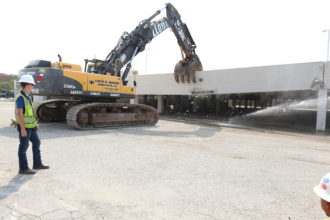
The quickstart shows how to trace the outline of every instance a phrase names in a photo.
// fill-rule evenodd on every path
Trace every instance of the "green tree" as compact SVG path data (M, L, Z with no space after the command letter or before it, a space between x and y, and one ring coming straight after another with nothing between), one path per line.
M12 78L10 81L6 82L0 82L0 91L5 90L13 90L14 88L14 82L17 78L17 76L15 75L11 75L11 79Z
M17 80L17 75L12 75L12 78L9 82L10 90L13 90L14 88L14 81Z
M10 90L11 88L10 83L8 82L0 82L0 90Z

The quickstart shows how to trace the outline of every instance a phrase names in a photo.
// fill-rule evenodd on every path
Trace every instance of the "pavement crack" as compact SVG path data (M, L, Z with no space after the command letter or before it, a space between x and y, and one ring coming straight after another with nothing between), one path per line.
M29 214L25 214L21 216L17 219L21 219L25 217L30 217L28 219L32 218L35 219L42 219L37 216L31 215Z
M301 159L289 157L288 159L295 160L297 161L310 163L324 165L329 166L330 164L330 163L323 162L313 161L314 160Z
M41 218L41 217L49 214L54 213L61 210L66 210L63 208L59 208L57 209L56 209L43 213L37 217L40 218Z
M4 206L13 212L19 214L19 215L23 215L24 214L12 208L8 205L4 205Z

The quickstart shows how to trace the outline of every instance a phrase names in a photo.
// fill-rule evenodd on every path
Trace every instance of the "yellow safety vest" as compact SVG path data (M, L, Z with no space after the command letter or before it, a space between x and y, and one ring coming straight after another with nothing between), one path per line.
M23 95L20 92L15 98L15 104L19 97L22 97L24 101L25 109L25 111L23 115L24 123L25 128L32 128L36 127L36 126L38 122L35 116L34 111L34 106L33 102L32 105L27 98ZM15 105L15 112L16 122L19 123L18 116L18 110L16 104Z

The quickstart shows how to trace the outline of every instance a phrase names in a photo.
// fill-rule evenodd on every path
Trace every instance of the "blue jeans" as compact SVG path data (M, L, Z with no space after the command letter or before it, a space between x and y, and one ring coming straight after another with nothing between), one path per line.
M42 164L41 159L40 149L40 145L41 143L37 133L37 128L26 128L27 133L27 137L22 137L21 134L21 129L18 125L17 129L19 133L19 140L20 142L18 152L19 164L19 168L20 170L24 170L28 168L28 164L26 154L29 145L29 141L33 142L32 143L33 160L33 164L34 166L38 166Z

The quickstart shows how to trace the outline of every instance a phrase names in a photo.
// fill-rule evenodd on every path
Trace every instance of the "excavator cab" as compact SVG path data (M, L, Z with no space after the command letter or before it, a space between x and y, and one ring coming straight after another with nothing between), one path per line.
M92 73L101 74L102 72L102 67L104 63L104 61L103 60L93 59L91 60L85 59L85 72Z
M96 65L93 63L89 63L87 67L87 71L85 72L92 73L99 73L99 71L97 65Z

